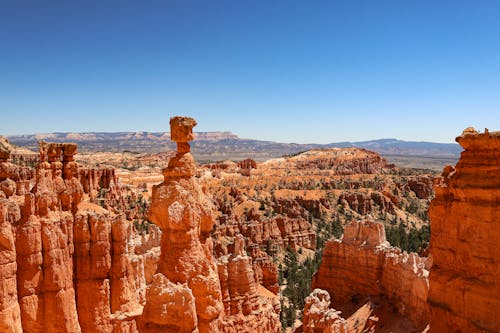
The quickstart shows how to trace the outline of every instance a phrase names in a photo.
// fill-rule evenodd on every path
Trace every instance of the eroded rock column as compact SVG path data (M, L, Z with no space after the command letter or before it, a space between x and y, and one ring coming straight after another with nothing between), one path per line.
M142 331L147 332L173 331L182 332L217 332L223 312L220 283L218 277L216 264L212 254L212 245L208 234L214 223L213 213L214 209L213 205L193 178L195 171L195 163L190 151L189 141L195 139L192 129L196 124L195 119L184 117L175 117L170 120L172 140L177 142L177 154L163 171L164 179L163 183L153 188L149 218L162 229L161 254L157 273L153 278L152 284L147 290L145 306L142 319Z
M430 274L430 286L429 301L431 312L431 332L500 332L500 326L500 210L500 132L478 134L473 128L468 128L455 140L465 149L455 168L446 167L443 174L445 182L434 188L436 195L430 206L431 234L431 254L434 260L434 265Z

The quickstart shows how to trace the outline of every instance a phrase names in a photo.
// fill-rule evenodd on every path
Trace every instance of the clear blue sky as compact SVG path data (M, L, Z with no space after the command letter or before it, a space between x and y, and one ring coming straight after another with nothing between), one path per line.
M209 0L191 1L92 1L88 0L42 1L4 0L0 5L0 133L9 135L61 131L168 131L168 118L174 115L189 115L198 119L197 131L231 131L243 137L286 142L312 142L321 143L394 137L406 140L450 142L467 126L500 131L500 0L445 1L361 0L332 1Z

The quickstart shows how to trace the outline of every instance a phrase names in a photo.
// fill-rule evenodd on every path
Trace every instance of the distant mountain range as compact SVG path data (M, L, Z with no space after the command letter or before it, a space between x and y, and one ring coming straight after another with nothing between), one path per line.
M192 144L192 151L196 158L201 161L216 160L253 158L257 160L263 160L293 154L312 149L342 147L356 147L376 151L390 160L401 156L415 158L440 159L450 163L457 160L462 149L458 144L452 143L448 144L442 143L406 141L394 139L385 139L356 142L342 142L326 144L310 144L282 143L241 138L230 132L196 132L197 138ZM43 140L49 142L74 142L78 144L80 152L93 152L97 151L118 152L127 151L141 153L149 152L154 153L175 149L175 143L170 140L170 132L116 132L112 133L98 132L91 132L87 133L58 133L23 135L9 136L10 143L36 150L38 141Z

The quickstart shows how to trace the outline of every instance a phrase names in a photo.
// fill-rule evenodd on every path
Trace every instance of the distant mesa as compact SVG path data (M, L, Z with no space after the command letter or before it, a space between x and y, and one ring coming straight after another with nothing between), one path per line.
M66 141L108 141L130 139L139 139L159 141L170 141L170 132L154 132L141 131L137 132L84 132L80 133L72 132L65 132L45 133L35 134L17 135L9 136L9 139L14 142L20 142L24 144L34 140L49 140L53 142ZM239 139L238 136L230 132L196 132L196 140L214 140Z
M347 148L351 147L368 149L380 154L392 163L403 166L434 169L440 171L446 164L453 164L457 162L461 149L457 143L440 143L405 141L394 139L385 139L356 142L341 142L325 144L309 144L283 143L241 138L230 132L195 132L195 139L192 144L192 154L198 161L209 162L229 160L243 160L249 157L258 162L287 155L295 154L313 149L338 148ZM14 144L31 149L36 149L38 140L47 140L53 142L74 142L78 144L80 152L119 152L128 151L140 153L158 153L176 149L175 143L170 140L170 132L102 132L72 133L58 133L19 135L7 137Z

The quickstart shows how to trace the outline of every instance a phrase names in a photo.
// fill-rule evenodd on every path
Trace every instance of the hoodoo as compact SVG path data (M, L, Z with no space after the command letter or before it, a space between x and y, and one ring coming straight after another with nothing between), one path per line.
M157 271L146 293L146 302L141 321L141 332L163 332L168 331L191 332L278 332L282 329L279 320L279 303L274 295L267 291L259 292L263 288L255 281L251 258L245 254L244 243L241 236L235 247L234 254L219 258L218 262L214 259L212 240L209 234L213 227L215 209L211 200L207 197L193 177L195 173L195 165L188 142L194 139L192 129L196 124L195 119L184 117L175 117L170 120L172 140L177 141L177 152L163 171L164 181L153 189L149 218L162 229L161 254Z
M177 141L177 154L170 160L168 166L163 170L164 182L153 188L149 219L162 229L161 254L157 272L153 278L152 285L148 288L143 316L144 326L142 331L153 332L167 331L192 332L198 329L202 332L214 331L219 324L223 311L220 283L218 277L216 263L212 255L212 246L211 239L207 237L214 223L212 203L206 196L193 178L195 171L195 165L188 142L194 139L192 129L196 124L195 119L184 117L175 117L170 120L172 140Z
M468 128L455 140L464 148L459 161L455 167L446 167L443 174L444 182L434 187L436 197L432 202L429 210L431 222L431 247L430 252L435 262L430 275L430 288L429 299L431 314L431 332L500 332L500 317L499 313L500 303L500 208L500 132L487 132L480 134L472 128Z

